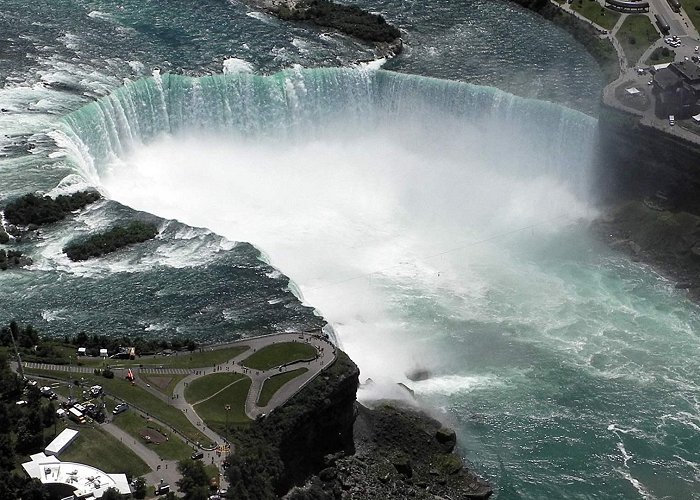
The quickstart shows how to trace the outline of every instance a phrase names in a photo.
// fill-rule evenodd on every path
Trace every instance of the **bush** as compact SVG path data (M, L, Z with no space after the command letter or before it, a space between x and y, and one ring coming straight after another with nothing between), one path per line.
M68 244L63 250L71 261L81 261L89 259L91 257L98 257L115 251L120 248L136 243L146 241L153 238L157 235L158 231L156 226L138 221L133 221L125 226L117 226L105 232L93 235L82 241L74 241Z
M61 195L54 199L47 196L41 197L34 194L28 194L8 204L5 208L5 217L9 223L20 225L41 225L56 222L64 218L72 212L100 199L99 193L92 191L81 191L70 195Z

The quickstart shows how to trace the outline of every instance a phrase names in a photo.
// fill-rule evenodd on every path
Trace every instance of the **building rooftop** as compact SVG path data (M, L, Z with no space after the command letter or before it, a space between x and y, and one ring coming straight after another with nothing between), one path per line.
M684 79L690 83L695 83L700 82L700 67L692 61L682 61L673 63L672 65L676 72L680 74Z
M654 73L654 82L660 89L664 90L675 87L680 84L682 80L680 76L674 71L669 68L663 68Z
M108 488L116 488L121 494L130 494L131 491L125 474L108 474L92 466L71 462L61 462L54 456L48 456L43 453L39 453L31 456L32 460L21 465L29 476L38 479L44 484L65 484L75 489L74 496L80 498L100 498Z
M58 436L47 445L45 449L45 453L51 455L58 455L76 438L78 434L77 430L68 429L64 429Z

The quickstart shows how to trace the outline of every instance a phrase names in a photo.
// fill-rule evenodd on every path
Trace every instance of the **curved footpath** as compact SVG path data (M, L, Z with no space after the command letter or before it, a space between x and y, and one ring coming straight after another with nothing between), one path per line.
M245 402L245 414L253 420L269 413L289 400L322 371L334 362L337 355L335 346L324 337L305 333L285 333L270 335L207 347L208 351L234 347L249 347L245 351L223 363L204 368L191 369L175 368L130 367L135 376L135 383L157 398L182 411L191 423L216 445L227 443L227 439L209 428L197 413L195 407L198 402L190 403L185 398L185 385L199 378L216 373L235 373L244 375L252 380ZM271 345L291 342L302 342L313 346L317 351L315 359L296 361L266 370L256 370L244 367L241 362L259 350ZM176 461L164 461L152 450L113 424L105 423L101 427L140 456L152 470L146 477L150 484L158 484L162 480L175 488L175 483L179 478ZM274 376L292 371L301 368L307 368L306 372L287 382L276 392L266 406L258 406L257 401L266 380ZM156 376L189 374L175 385L171 398L143 381L140 373ZM68 371L72 373L93 373L93 367L57 365L37 363L24 363L25 368L59 371ZM221 472L225 454L217 453L215 449L205 449L204 464L216 464ZM129 367L113 367L115 376L125 378ZM222 474L220 488L228 487ZM201 449L205 443L198 443Z

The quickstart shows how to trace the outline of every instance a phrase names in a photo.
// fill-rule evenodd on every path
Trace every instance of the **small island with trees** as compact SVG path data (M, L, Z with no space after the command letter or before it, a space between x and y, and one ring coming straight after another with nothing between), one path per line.
M137 221L133 221L127 224L116 226L104 232L92 235L86 239L70 242L63 250L70 260L75 261L83 261L93 257L98 257L115 251L126 246L146 241L155 237L158 233L158 229L156 225Z
M382 15L371 13L354 5L346 5L327 0L248 0L249 3L287 21L306 22L317 26L331 28L367 43L374 44L378 56L389 57L397 55L402 51L402 45L401 34L398 28L387 22Z
M100 194L95 191L81 191L68 195L60 195L55 198L47 196L39 196L33 193L27 194L7 204L4 210L5 219L11 224L23 226L38 226L52 223L62 220L74 211L79 210L101 198Z

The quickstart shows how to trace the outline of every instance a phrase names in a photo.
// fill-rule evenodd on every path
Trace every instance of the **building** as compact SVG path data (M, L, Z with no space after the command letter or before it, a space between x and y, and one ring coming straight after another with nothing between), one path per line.
M58 436L47 445L44 451L46 455L59 455L65 448L69 446L78 435L78 431L70 429L64 429Z
M656 112L659 117L664 117L670 115L676 115L680 117L690 117L698 112L698 99L700 99L700 67L692 61L673 62L667 66L655 72L653 80L653 92L656 98Z
M100 498L108 488L115 488L122 494L130 494L131 491L125 474L108 474L92 466L71 462L61 462L57 457L40 453L30 455L31 461L23 463L22 467L30 477L38 479L44 484L49 485L56 493L68 498L86 500L92 500Z

